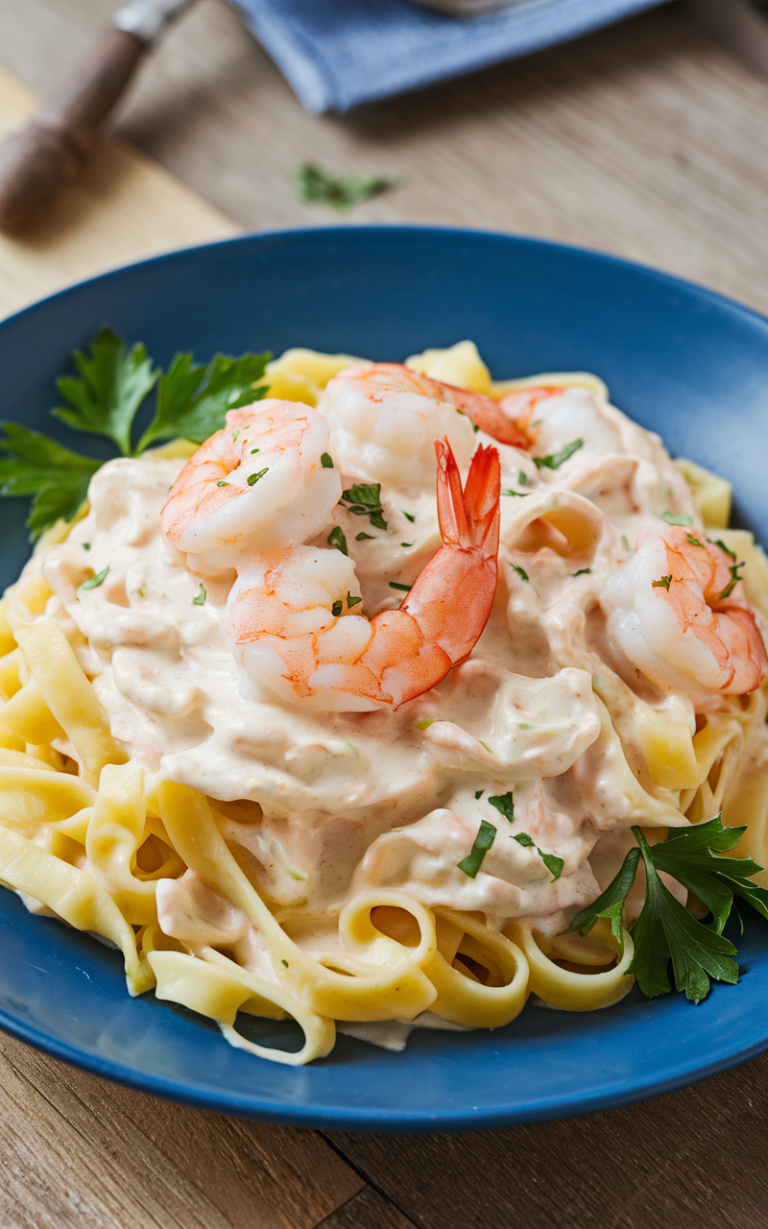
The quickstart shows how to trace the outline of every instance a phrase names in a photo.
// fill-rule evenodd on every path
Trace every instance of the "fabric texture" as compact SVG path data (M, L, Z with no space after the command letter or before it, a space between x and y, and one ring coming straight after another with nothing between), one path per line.
M480 16L455 18L407 0L234 0L243 11L253 33L276 62L306 109L317 114L329 110L344 112L357 105L410 90L456 76L569 39L658 4L665 0L519 0L508 8Z

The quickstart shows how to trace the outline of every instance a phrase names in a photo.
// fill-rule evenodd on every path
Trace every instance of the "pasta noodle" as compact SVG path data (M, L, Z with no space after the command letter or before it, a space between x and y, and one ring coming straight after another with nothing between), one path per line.
M632 986L633 940L625 924L621 945L603 920L586 939L565 932L572 916L605 888L630 846L630 825L641 825L649 840L722 812L725 824L748 824L736 854L768 861L768 690L761 673L754 687L706 683L670 633L669 645L644 633L643 605L627 606L645 550L661 558L646 600L666 602L674 577L664 572L680 526L700 552L706 525L718 530L712 553L731 574L758 637L768 621L768 560L747 531L727 529L731 486L690 461L671 462L660 443L613 408L600 378L579 372L494 382L472 342L413 356L402 371L481 396L485 413L528 433L526 447L471 429L471 403L448 404L451 445L464 466L479 441L499 446L502 480L498 587L489 623L470 655L395 711L380 701L316 708L286 698L286 664L276 691L249 676L248 654L225 627L234 571L194 565L205 558L160 533L160 509L195 447L184 440L102 467L76 520L50 530L0 605L0 882L34 908L114 943L122 955L129 994L148 991L217 1022L226 1041L258 1057L296 1066L331 1053L338 1024L445 1021L467 1028L499 1028L517 1018L531 995L556 1008L586 1012L615 1004ZM296 548L318 568L333 553L348 607L362 627L361 606L392 612L439 549L431 437L398 436L398 419L377 435L355 398L368 369L359 358L293 349L267 367L270 395L310 408L331 427L320 476L347 457L333 515ZM295 1020L305 1039L294 1052L248 1037L247 1022ZM401 485L376 476L400 465L427 476Z

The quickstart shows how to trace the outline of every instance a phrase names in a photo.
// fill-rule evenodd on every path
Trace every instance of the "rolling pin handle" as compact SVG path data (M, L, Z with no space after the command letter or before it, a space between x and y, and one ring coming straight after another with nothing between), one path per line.
M11 135L0 147L0 230L23 230L38 220L63 186L79 174L87 162L97 142L100 127L121 96L148 46L147 42L126 30L110 29L63 87L47 100L27 127Z

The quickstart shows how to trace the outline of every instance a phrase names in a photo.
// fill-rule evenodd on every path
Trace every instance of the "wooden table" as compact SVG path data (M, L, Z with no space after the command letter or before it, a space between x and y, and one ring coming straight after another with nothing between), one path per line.
M307 116L231 10L214 0L202 0L148 66L121 119L120 133L241 226L258 228L337 222L333 212L297 203L290 184L293 165L310 157L339 172L363 169L406 176L405 186L356 210L350 221L424 220L522 231L596 247L673 270L768 311L768 83L756 79L701 33L692 14L675 4L563 48L416 96L367 108L347 118ZM314 1229L497 1229L577 1226L582 1229L701 1229L708 1226L763 1229L768 1219L768 1056L692 1088L634 1107L565 1122L476 1134L395 1137L320 1133L231 1120L153 1100L72 1070L4 1036L0 1041L0 1220L3 1229ZM0 0L0 64L40 92L87 46L110 4L101 0ZM202 210L202 230L228 229L225 219ZM696 1044L696 1009L690 1008L691 1046Z

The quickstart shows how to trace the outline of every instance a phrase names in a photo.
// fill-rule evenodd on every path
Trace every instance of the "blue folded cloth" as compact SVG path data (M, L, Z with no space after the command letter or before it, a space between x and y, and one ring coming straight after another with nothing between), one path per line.
M254 34L274 59L306 109L317 114L329 110L344 112L357 105L420 87L564 41L654 5L664 0L525 0L500 11L473 17L454 17L418 5L410 0L236 0Z

